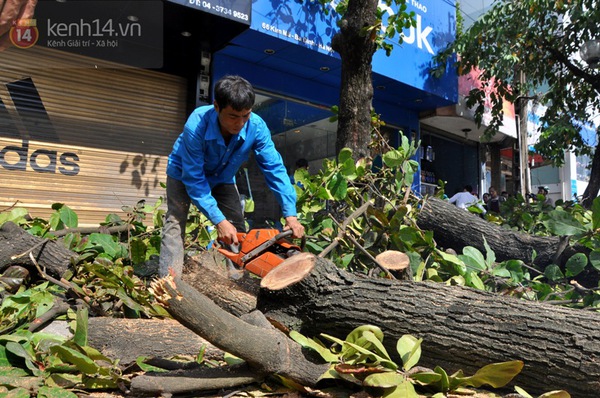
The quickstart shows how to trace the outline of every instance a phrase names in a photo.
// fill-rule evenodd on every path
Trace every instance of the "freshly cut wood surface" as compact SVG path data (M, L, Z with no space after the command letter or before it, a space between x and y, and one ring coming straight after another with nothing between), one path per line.
M261 281L261 288L272 290L279 290L287 287L305 278L312 270L314 268L317 257L310 253L301 253L287 259L267 274Z

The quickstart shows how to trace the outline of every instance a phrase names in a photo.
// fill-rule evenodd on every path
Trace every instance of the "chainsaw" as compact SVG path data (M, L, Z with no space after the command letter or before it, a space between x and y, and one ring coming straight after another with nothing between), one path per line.
M233 250L228 250L222 246L217 250L237 265L260 277L264 277L269 272L280 264L286 259L298 253L302 252L305 240L303 238L301 246L294 245L284 238L292 235L292 230L287 230L280 232L275 229L253 229L246 233L237 233L239 244L236 246L228 246Z

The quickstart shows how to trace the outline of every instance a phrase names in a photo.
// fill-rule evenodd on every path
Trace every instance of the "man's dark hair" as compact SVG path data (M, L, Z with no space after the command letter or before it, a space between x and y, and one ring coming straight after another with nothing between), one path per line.
M254 90L251 84L245 79L240 76L228 75L217 81L214 92L215 99L220 111L230 105L234 110L239 111L250 109L254 106L255 98Z
M471 185L465 185L464 188L465 191L471 193L472 193L473 190Z
M296 164L296 168L308 168L309 164L307 160L303 158L301 158L297 160L295 166Z

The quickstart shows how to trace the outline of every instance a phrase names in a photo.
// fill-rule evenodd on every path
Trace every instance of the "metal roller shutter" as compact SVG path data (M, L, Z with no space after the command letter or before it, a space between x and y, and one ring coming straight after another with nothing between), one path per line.
M186 82L183 78L148 70L133 68L45 48L33 48L25 50L10 49L0 54L0 211L18 202L18 206L27 208L33 216L46 217L52 212L50 204L58 202L67 204L79 214L80 225L97 225L109 213L123 214L120 208L124 205L133 205L143 198L151 204L165 194L159 183L165 182L165 171L169 152L186 119Z

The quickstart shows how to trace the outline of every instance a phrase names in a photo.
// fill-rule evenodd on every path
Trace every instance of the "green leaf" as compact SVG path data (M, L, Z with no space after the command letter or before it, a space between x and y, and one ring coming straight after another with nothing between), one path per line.
M403 368L406 372L416 365L420 359L421 353L421 347L422 339L418 339L411 335L404 335L398 340L396 348L402 360L403 364Z
M290 331L289 337L291 338L303 347L312 349L318 353L326 362L335 363L339 362L338 356L333 353L327 348L315 341L295 331Z
M144 362L144 361L149 358L141 356L137 358L136 359L136 364L145 372L157 372L161 373L165 372L169 372L169 370L161 368L156 366L150 365Z
M600 271L600 251L595 250L591 252L589 256L589 260L592 266L598 271Z
M76 350L69 348L65 346L53 346L50 350L52 353L58 355L64 362L73 364L82 372L89 375L93 375L99 372L100 368L92 359Z
M538 398L571 398L571 396L567 391L561 390L557 390L553 391L547 392L539 396Z
M392 360L387 352L387 351L383 345L381 340L377 338L373 332L369 331L364 331L363 336L367 341L371 343L371 347L376 349L381 356L390 361Z
M566 270L566 276L569 277L575 276L583 271L588 262L587 256L583 253L576 253L568 259L565 266Z
M120 246L114 241L112 236L108 234L96 233L89 234L88 243L85 248L95 248L99 247L103 250L100 250L113 258L121 251Z
M66 205L63 205L58 211L60 219L64 225L68 228L76 228L78 225L78 217L76 213Z
M600 197L596 197L593 201L592 206L592 226L593 230L597 230L600 226Z
M343 148L338 155L338 162L339 164L343 164L348 160L352 160L352 150L348 148Z
M86 346L88 339L88 312L86 307L77 310L76 319L76 328L74 333L73 340L77 345L82 346Z
M20 225L20 222L25 220L25 217L30 213L24 208L13 208L10 212L6 212L0 213L0 226L6 222L12 222Z
M526 398L534 398L529 394L523 389L521 387L515 386L515 391L519 394Z
M78 396L74 393L59 387L49 387L43 386L39 388L37 397L40 398L77 398Z
M4 367L0 367L0 377L14 378L19 377L25 377L29 375L29 373L25 370L21 368L17 368L8 366L2 366Z
M478 270L482 271L487 269L485 259L483 255L479 250L475 248L470 246L463 247L463 255L458 256L469 268Z
M330 193L333 199L337 200L341 200L345 199L347 194L348 188L348 182L346 178L340 173L335 173L327 183L327 189Z
M416 381L420 384L422 385L426 385L434 383L440 381L442 376L438 373L432 372L419 372L411 375L410 378Z
M101 377L83 377L83 383L86 389L92 389L101 390L110 389L114 389L118 388L117 380Z
M484 236L484 246L486 253L486 261L487 267L488 269L492 269L496 260L496 257L494 252L489 245L487 241Z
M395 387L405 382L405 378L404 375L394 372L384 372L372 374L366 377L363 384L370 387L375 387L388 388Z
M512 380L516 375L520 373L523 367L523 361L510 361L508 362L496 363L487 365L478 370L473 376L462 378L460 378L460 386L469 386L477 388L485 384L489 385L495 388L499 388L504 386Z
M389 151L384 154L382 158L385 165L391 168L395 168L400 166L403 162L405 158L404 154L400 151L395 149Z
M551 264L545 268L544 271L544 276L550 280L551 281L556 281L564 278L564 275L561 270L559 266L555 264Z
M141 239L135 238L130 241L130 251L131 257L133 264L139 264L143 263L146 259L147 244ZM201 231L206 231L206 228L201 228Z
M446 372L442 367L436 366L434 370L434 372L439 374L441 376L438 384L439 386L439 390L444 393L448 391L450 386L450 381L448 376Z
M21 344L14 342L8 342L7 341L6 346L7 351L19 357L24 359L35 360L35 355L33 354L28 350Z
M76 385L81 384L83 377L81 373L74 374L70 373L52 373L49 377L45 379L47 387L57 387L62 389L75 387ZM71 370L76 372L76 369Z
M419 398L419 396L416 392L413 385L410 381L406 380L395 388L388 391L384 392L383 397L388 398Z
M28 388L19 387L14 389L13 389L6 393L3 393L2 398L30 398L30 393Z
M563 210L559 207L549 213L549 219L543 221L542 223L553 235L565 236L574 235L586 232L586 229L582 226L581 222L568 213Z
M475 271L473 271L465 273L465 277L467 284L468 285L475 288L479 290L485 290L485 285L484 283L479 276Z

